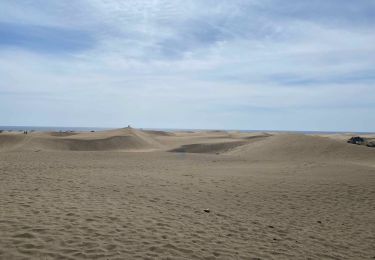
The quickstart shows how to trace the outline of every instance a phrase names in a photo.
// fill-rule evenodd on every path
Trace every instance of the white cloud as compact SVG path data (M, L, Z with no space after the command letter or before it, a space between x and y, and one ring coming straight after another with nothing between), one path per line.
M67 117L59 123L57 115L53 124L95 125L100 124L116 126L116 120L110 115L148 126L175 126L188 128L196 117L195 127L202 128L216 126L215 120L232 124L234 128L252 128L245 116L258 118L260 123L257 128L288 128L295 125L291 116L303 116L291 110L305 111L315 109L314 118L318 120L320 112L327 122L332 119L326 115L337 116L337 109L346 109L352 114L357 110L375 111L372 101L375 97L374 83L375 47L373 23L348 26L321 18L320 13L307 19L282 14L288 10L275 11L274 1L184 1L158 0L121 1L83 0L68 4L53 0L46 5L37 1L33 3L6 1L0 4L4 14L0 22L32 24L42 26L84 30L90 33L95 41L92 47L78 52L56 53L21 49L17 46L0 47L0 102L1 114L5 119L0 124L26 124L15 114L18 108L12 107L12 100L21 106L33 107L40 112L33 120L47 124L53 115L44 116L45 110L54 111L54 116L62 113L64 106L72 117ZM281 122L276 120L273 126L254 115L261 110L261 115L273 118L279 115L278 109L288 111L288 120ZM375 127L363 114L358 119L366 130ZM316 128L326 129L324 122L320 120ZM90 110L95 111L96 116L85 117ZM306 129L313 126L304 120ZM209 117L213 117L213 122L206 122ZM343 121L340 127L347 127ZM361 98L355 98L360 92Z

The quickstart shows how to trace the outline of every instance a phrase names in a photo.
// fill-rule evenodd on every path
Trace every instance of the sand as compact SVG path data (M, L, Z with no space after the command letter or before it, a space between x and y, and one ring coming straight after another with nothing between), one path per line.
M0 259L374 259L375 252L375 148L346 144L346 136L325 136L290 134L225 132L221 131L181 132L144 131L133 129L119 129L111 131L90 133L0 133Z

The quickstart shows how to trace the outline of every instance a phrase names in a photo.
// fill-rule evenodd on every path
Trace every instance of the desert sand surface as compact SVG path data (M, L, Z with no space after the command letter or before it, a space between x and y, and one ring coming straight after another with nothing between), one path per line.
M243 133L232 131L165 132L125 128L108 131L82 133L35 132L27 134L2 132L0 139L0 259L375 259L375 148L345 143L349 135L311 135L280 133Z

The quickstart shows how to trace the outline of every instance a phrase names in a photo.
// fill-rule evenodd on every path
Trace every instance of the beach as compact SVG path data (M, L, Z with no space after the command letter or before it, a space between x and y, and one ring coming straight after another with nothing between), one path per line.
M113 130L92 132L66 132L0 133L0 259L374 259L375 253L375 148L345 143L351 134L313 135L266 132L244 133L233 131L177 131L169 132L125 128ZM369 133L366 138L375 138Z

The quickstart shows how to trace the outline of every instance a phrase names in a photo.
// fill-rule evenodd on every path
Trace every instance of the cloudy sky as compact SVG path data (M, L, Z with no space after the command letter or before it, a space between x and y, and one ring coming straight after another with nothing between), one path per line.
M121 127L130 124L136 127L176 128L247 129L375 131L375 0L350 1L333 0L92 0L0 0L0 125L81 126Z

